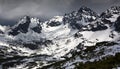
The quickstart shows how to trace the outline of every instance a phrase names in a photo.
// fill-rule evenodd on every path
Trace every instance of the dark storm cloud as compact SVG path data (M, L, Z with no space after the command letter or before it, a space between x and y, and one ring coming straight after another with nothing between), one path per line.
M5 19L9 21L10 20L14 20L20 17L25 15L29 15L34 17L34 16L42 18L48 18L52 17L56 15L64 15L64 14L72 11L75 10L79 9L81 5L82 6L83 5L88 7L91 8L97 12L99 12L99 13L106 10L108 8L113 5L118 5L120 4L120 0L0 0L0 20L5 20Z
M4 0L4 1L2 0L0 3L1 3L0 6L1 6L0 9L1 11L0 12L1 16L6 18L8 19L12 19L18 16L24 15L28 15L39 16L41 15L42 17L43 15L48 16L58 15L60 14L70 6L73 0L68 0L70 1L66 0Z

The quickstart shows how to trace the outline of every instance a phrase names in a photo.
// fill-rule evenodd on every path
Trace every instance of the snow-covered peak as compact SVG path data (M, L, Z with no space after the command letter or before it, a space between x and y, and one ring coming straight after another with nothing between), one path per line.
M21 19L18 23L19 24L14 25L17 26L21 24L28 24L29 25L30 23L30 27L36 27L38 23L39 25L40 21L38 18L33 17L33 18L29 16L25 16L22 18Z
M120 6L113 6L107 11L110 13L116 14L120 13Z
M73 11L72 13L66 14L65 15L63 19L63 20L65 24L68 23L71 25L69 26L73 26L71 27L77 29L75 28L80 29L81 29L81 26L85 25L84 26L89 24L94 21L98 19L99 15L90 9L86 7L82 7L77 11Z
M25 16L17 23L19 24L30 23L30 17L29 16Z
M5 32L7 28L8 27L4 26L0 25L0 30L3 32Z
M38 26L39 23L40 25L40 20L37 18L31 18L30 21L31 21L30 25L30 29L31 28Z
M63 25L63 18L65 17L61 16L54 16L53 18L49 20L44 22L43 25L46 26L44 25L51 27L56 27L61 25L62 23Z
M35 32L39 32L40 33L41 28L40 24L40 20L37 18L32 18L28 16L26 16L22 18L17 24L13 26L11 30L9 30L8 34L13 35L13 36L17 35L21 33L27 33L31 31L31 30Z
M58 22L56 21L62 22L63 20L63 16L55 16L51 19L49 20L51 21L53 21Z
M64 17L69 17L69 18L73 19L77 18L76 19L80 20L84 19L87 23L87 21L92 21L98 18L98 14L89 8L82 6L84 7L82 7L77 11L73 11L72 13L64 15L66 16Z
M30 17L28 16L26 16L22 18L17 24L13 26L11 30L8 31L8 35L9 34L14 36L19 34L20 33L27 33L28 31L29 26L30 22Z
M120 15L120 6L112 6L111 8L101 14L101 17L104 18L112 18ZM115 19L116 19L116 18L115 17Z
M84 6L82 6L78 11L78 13L86 15L97 16L98 16L96 12L95 12L89 8Z

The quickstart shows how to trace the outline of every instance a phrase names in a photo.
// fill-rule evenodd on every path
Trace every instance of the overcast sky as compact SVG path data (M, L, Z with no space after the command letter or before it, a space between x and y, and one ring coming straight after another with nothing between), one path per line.
M108 8L109 8L114 5L118 5L120 4L120 0L0 0L0 24L11 24L16 23L13 21L17 21L21 16L27 15L35 17L39 17L41 19L45 19L50 18L56 15L65 15L63 14L68 13L70 12L78 9L82 6L86 6L90 8L99 13L103 12L104 11Z

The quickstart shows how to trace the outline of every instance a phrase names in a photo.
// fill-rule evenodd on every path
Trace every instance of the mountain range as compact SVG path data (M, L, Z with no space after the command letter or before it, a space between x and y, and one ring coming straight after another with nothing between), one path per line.
M63 16L55 16L52 18L44 22L37 18L28 16L25 16L18 21L18 23L11 27L7 26L4 26L0 25L0 69L108 69L119 68L120 66L120 7L118 6L113 6L109 9L101 14L99 14L95 12L89 8L82 6L79 10L68 13Z

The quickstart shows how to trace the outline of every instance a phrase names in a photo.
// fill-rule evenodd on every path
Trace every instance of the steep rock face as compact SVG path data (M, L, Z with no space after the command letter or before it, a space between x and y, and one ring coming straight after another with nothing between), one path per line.
M40 22L40 20L36 18L31 18L30 28L29 26L29 28L33 30L33 31L37 33L41 33L42 28Z
M35 32L40 33L41 33L42 28L39 26L37 26L31 29Z
M80 28L84 25L86 25L91 22L96 20L99 16L96 14L98 13L96 13L90 9L86 7L82 7L77 11L75 11L69 14L65 14L63 21L64 19L64 23L69 23L70 25L71 27L72 25L72 28L82 29Z
M18 24L17 24L13 27L12 28L8 33L9 34L14 36L19 34L20 33L26 33L30 31L31 30L35 31L33 32L41 33L42 28L41 28L39 19L35 18L30 18L29 16L25 16L24 18L20 20Z
M95 24L90 24L86 26L89 32L90 31L100 31L108 29L108 27L104 24L102 23L104 22L100 22L99 21L95 22ZM89 28L88 29L88 27L89 27Z
M120 14L120 7L118 6L112 6L111 8L101 14L102 17L105 18L110 18L115 14Z
M9 34L14 36L19 34L20 33L27 33L28 32L28 28L30 23L30 17L26 16L22 19L21 20L18 24L13 27L15 28L11 28L13 29L9 32Z
M112 6L111 8L101 14L101 20L105 23L103 24L107 24L111 27L115 26L114 27L115 31L118 31L119 33L119 29L120 15L120 7L118 6Z
M113 24L117 19L120 15L120 7L118 6L112 6L111 8L101 14L101 18L104 23L106 24L113 25Z
M119 32L120 32L120 15L117 19L117 20L114 25L115 26L115 30Z

